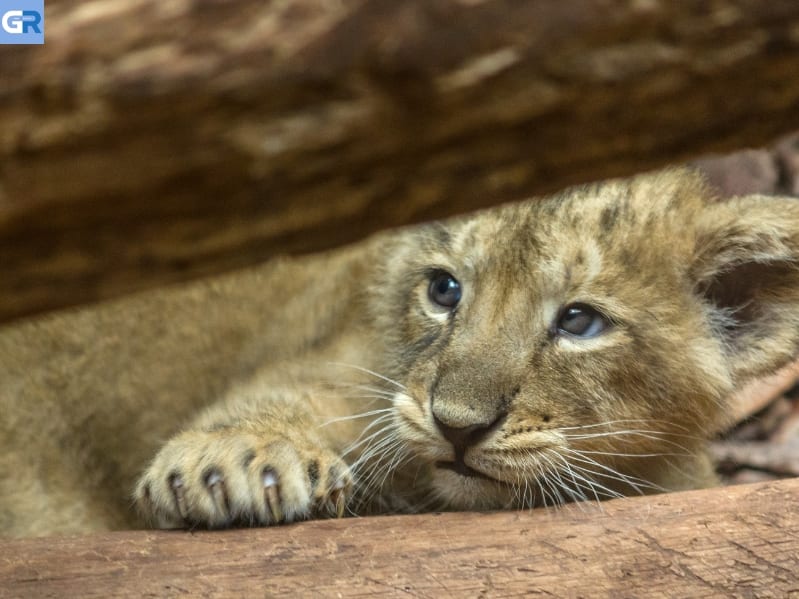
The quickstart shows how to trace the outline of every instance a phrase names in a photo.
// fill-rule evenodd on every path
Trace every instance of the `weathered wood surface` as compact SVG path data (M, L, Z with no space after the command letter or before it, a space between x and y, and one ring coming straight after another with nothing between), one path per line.
M133 532L74 538L54 538L6 542L0 549L0 597L243 597L302 596L361 597L365 596L456 597L556 596L561 597L790 597L799 595L799 478L775 482L614 501L557 511L470 513L318 521L271 529L213 532Z
M350 241L376 229L444 215L592 179L629 173L706 152L760 144L799 125L799 4L794 0L683 0L573 0L547 3L506 0L340 0L261 1L47 0L45 46L5 46L0 53L0 268L3 274L0 320L245 265L278 253L317 250Z

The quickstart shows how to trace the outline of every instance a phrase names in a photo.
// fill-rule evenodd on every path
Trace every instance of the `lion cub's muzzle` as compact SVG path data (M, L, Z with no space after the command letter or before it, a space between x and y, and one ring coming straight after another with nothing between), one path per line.
M438 462L436 466L448 469L464 476L494 479L472 468L465 463L464 456L467 449L477 444L490 434L501 427L507 416L504 412L498 416L490 423L478 423L462 427L453 427L443 421L434 413L434 420L441 434L452 444L455 458L453 462Z

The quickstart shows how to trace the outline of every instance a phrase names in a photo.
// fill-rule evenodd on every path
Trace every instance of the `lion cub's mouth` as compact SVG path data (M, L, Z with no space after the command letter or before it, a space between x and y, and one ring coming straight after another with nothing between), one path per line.
M484 473L474 469L469 466L462 460L458 460L453 462L449 462L439 461L435 464L437 468L449 470L466 477L479 478L495 482L500 482L494 478Z

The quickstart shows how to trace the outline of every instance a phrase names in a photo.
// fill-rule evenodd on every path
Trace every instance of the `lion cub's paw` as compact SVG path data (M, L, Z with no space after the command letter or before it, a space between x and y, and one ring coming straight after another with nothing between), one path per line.
M223 431L219 432L186 432L174 438L163 447L136 486L135 500L140 513L151 525L163 528L205 526L212 528L235 526L268 525L314 517L342 516L352 488L352 478L348 467L336 454L307 440L294 441L281 437L264 439L251 433Z

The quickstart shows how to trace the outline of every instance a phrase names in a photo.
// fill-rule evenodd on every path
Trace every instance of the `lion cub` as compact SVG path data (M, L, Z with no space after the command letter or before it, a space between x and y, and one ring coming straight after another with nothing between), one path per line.
M703 446L726 419L725 397L745 380L771 372L796 355L799 333L799 201L755 196L717 203L692 171L674 170L574 189L558 195L376 237L357 246L315 257L277 261L243 272L5 327L0 333L0 406L3 415L0 490L0 527L7 536L108 529L135 525L128 497L132 489L137 512L148 524L160 527L266 525L306 518L386 511L522 508L711 485L716 481Z

